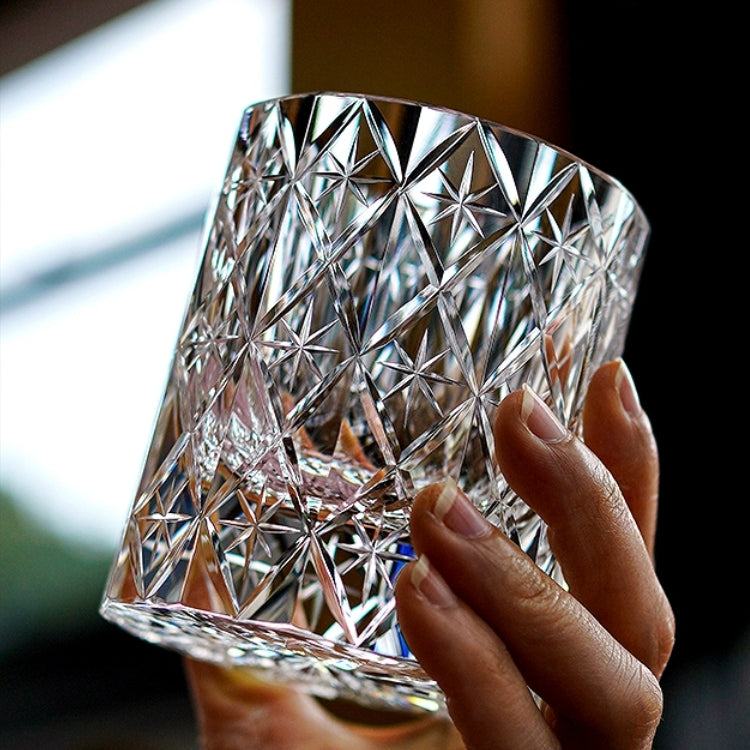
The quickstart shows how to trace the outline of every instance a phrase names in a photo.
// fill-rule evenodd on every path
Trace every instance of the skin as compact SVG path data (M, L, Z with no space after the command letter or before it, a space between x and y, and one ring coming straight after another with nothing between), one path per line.
M617 360L603 365L592 378L584 410L584 443L562 428L526 389L510 394L499 406L494 427L498 463L510 485L549 525L549 540L570 588L562 589L500 532L486 524L450 483L428 487L415 500L411 523L412 540L420 559L404 568L395 586L399 620L410 648L446 694L450 720L430 717L378 726L336 716L314 698L292 689L268 685L246 670L230 670L190 660L185 661L203 747L207 750L338 750L411 749L479 750L571 748L650 749L663 710L659 680L669 658L674 640L674 618L653 566L658 488L658 455L649 420L642 409L625 364ZM536 703L527 686L541 698Z

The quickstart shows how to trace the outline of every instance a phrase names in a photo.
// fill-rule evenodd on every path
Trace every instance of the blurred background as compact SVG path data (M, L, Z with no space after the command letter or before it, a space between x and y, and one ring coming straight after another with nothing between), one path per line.
M150 436L177 331L199 260L203 218L221 181L242 108L255 101L288 93L327 89L405 97L460 109L542 136L617 177L636 195L651 220L653 232L625 354L662 449L662 482L657 567L677 616L677 646L664 679L666 708L656 750L730 749L750 747L750 622L746 579L747 491L741 483L737 429L741 427L743 370L731 355L742 340L732 330L741 274L733 272L741 247L734 215L742 204L737 161L728 136L735 128L735 109L724 85L733 76L718 48L719 23L685 5L678 16L658 12L653 3L533 0L159 0L5 1L0 12L0 748L43 750L188 749L196 747L195 727L179 657L126 635L97 616L99 599Z

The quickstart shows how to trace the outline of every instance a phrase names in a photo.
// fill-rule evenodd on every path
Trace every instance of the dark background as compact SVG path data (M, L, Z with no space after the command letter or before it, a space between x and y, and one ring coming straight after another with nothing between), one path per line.
M734 23L681 3L679 13L661 14L658 2L553 2L514 0L335 2L331 0L298 0L293 13L293 90L347 90L414 98L466 110L542 136L620 179L637 196L652 224L652 235L625 355L655 430L662 458L660 525L657 542L657 569L677 616L677 643L663 682L667 707L656 750L750 747L750 676L746 522L747 491L741 482L742 419L746 413L744 339L736 321L747 241L742 226L746 179L740 167L742 83L724 53L725 29ZM91 586L80 589L78 617L60 616L54 623L13 622L12 598L0 599L5 637L19 640L17 648L5 648L0 666L0 745L12 748L190 748L194 742L194 724L178 657L138 641L99 620L95 612L106 572L94 567ZM138 4L135 0L104 3L37 0L4 4L0 17L0 73L6 72ZM0 535L0 578L14 574L7 539L24 540L28 531L3 502ZM36 560L49 556L56 543L36 535Z

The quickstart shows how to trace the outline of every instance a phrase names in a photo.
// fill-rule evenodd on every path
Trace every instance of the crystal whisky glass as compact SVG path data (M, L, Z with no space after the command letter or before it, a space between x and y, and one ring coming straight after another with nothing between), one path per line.
M262 668L271 679L293 683L321 696L350 698L373 706L436 711L444 709L441 692L412 656L397 623L392 587L401 568L414 556L408 531L411 501L419 489L450 476L485 515L525 550L545 572L564 583L549 547L544 524L508 487L494 461L493 414L504 395L528 382L572 430L576 430L589 377L599 364L622 353L649 232L648 220L623 185L579 159L532 136L469 115L421 103L352 94L322 92L289 96L252 105L243 113L223 185L207 218L203 261L178 336L164 398L102 602L102 616L141 638L204 660Z

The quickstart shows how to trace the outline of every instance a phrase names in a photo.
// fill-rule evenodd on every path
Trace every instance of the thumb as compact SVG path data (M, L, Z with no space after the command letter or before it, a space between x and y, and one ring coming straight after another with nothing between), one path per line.
M455 731L447 720L431 716L416 720L402 715L397 722L386 726L367 725L337 718L313 697L298 689L266 682L250 669L229 669L187 658L184 663L191 692L203 750L287 750L292 747L313 750L414 750L440 747L451 748L462 747Z
M331 735L334 729L332 718L313 698L295 689L266 682L249 669L227 669L208 663L186 658L184 662L201 740L201 747L208 750L269 750L292 747L308 747L312 750L331 748ZM349 742L350 750L360 750Z

